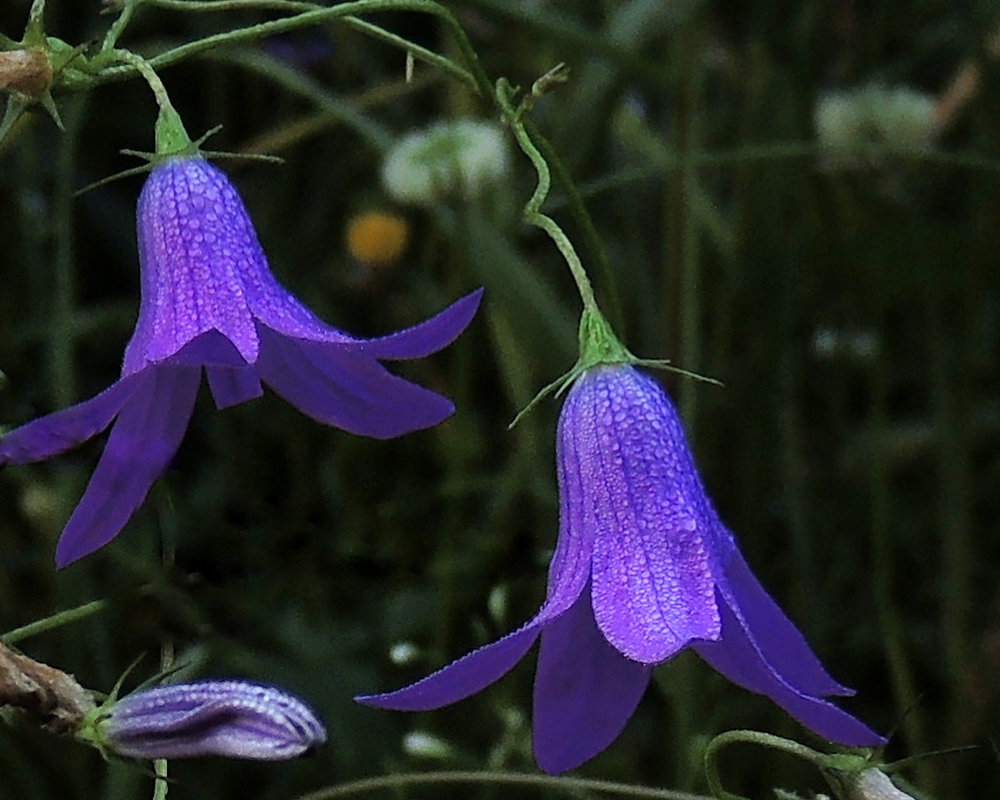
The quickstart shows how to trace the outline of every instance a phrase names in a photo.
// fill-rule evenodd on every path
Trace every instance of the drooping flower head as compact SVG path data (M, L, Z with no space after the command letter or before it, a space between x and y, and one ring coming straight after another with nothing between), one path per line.
M255 760L280 760L294 758L311 751L326 741L326 731L311 709L296 697L274 687L241 681L219 681L215 680L157 686L137 692L94 710L76 735L113 755L144 759L183 758L213 755Z
M569 391L558 423L557 468L560 498L560 533L550 568L546 601L535 617L519 630L466 656L410 686L391 693L358 698L361 703L398 711L432 709L466 698L501 677L540 639L533 708L534 751L540 767L553 774L571 769L603 750L617 737L636 708L656 666L688 647L734 683L769 697L808 728L832 742L870 747L885 742L880 736L824 698L852 693L829 677L799 632L756 580L708 498L689 451L678 414L659 383L625 362L587 368Z
M437 424L455 411L448 399L389 373L379 361L420 358L447 346L467 326L478 306L481 292L473 292L423 324L380 338L358 339L322 322L274 279L243 202L224 173L197 155L161 161L150 173L139 199L137 215L142 297L135 333L126 347L121 379L92 399L24 425L0 438L0 466L40 461L70 449L115 424L94 475L60 537L55 560L61 568L113 540L171 461L188 425L204 369L218 409L260 397L263 383L312 419L361 435L385 439Z

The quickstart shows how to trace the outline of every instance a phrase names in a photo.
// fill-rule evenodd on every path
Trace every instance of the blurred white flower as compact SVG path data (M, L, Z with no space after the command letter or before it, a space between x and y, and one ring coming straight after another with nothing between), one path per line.
M814 108L814 124L819 144L831 154L848 154L847 151L868 145L882 145L902 150L911 150L930 146L937 131L934 96L908 87L891 87L879 84L870 84L849 90L828 92L819 97Z
M814 125L819 142L823 147L831 149L846 149L865 140L864 126L865 122L861 107L854 92L837 92L824 93L817 101L814 110Z
M389 151L383 163L382 182L388 194L399 202L427 207L448 196L471 198L478 196L506 175L508 170L508 155L503 133L499 126L490 123L464 119L437 122L428 128L405 135Z
M404 640L392 645L389 652L389 657L393 664L400 665L405 665L413 662L419 658L420 654L420 650L413 642Z
M402 744L404 752L413 757L437 760L448 760L454 755L454 749L448 742L434 735L424 731L412 731L404 736Z

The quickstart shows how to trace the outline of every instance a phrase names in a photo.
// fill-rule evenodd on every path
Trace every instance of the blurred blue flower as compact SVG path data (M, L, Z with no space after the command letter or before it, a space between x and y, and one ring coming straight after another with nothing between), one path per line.
M435 425L455 411L449 400L389 373L379 361L424 357L448 345L466 327L478 307L481 291L474 292L420 325L380 338L358 339L325 324L277 282L270 270L245 207L226 174L199 157L163 161L153 169L140 196L137 214L142 296L135 333L126 348L121 379L92 399L26 424L0 438L0 465L34 463L65 451L98 434L116 421L94 475L64 530L57 547L56 562L60 568L100 548L116 536L171 461L187 428L204 368L218 409L261 396L263 382L302 412L323 423L365 436L388 438Z
M299 699L274 687L239 681L203 681L160 686L138 691L95 711L78 734L79 738L92 742L106 752L120 756L147 759L192 757L214 755L257 760L278 760L294 758L311 751L326 741L326 731L313 712Z
M538 614L522 628L399 691L357 698L362 703L388 709L425 710L453 703L482 689L509 671L539 637L541 641L534 691L534 752L541 768L555 774L577 766L606 748L619 734L637 707L654 668L688 646L723 675L744 688L766 695L812 731L833 742L856 746L884 744L883 738L823 697L853 693L829 677L799 632L752 575L731 534L717 516L698 475L676 411L658 383L625 363L595 367L584 372L569 392L558 423L557 460L561 515L559 540L550 567L547 598Z

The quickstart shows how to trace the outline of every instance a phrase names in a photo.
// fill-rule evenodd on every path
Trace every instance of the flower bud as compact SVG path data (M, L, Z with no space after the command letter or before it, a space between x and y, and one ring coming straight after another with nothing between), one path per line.
M214 755L256 760L283 760L303 755L326 741L326 731L312 711L299 699L274 687L239 681L204 681L160 686L138 691L100 710L93 725L80 735L110 753L121 756L147 759L192 757Z
M0 90L14 91L36 100L50 88L53 78L52 63L47 53L40 49L28 48L0 52Z
M912 796L904 792L893 784L888 775L876 768L868 768L857 773L848 787L847 797L851 800L915 800Z

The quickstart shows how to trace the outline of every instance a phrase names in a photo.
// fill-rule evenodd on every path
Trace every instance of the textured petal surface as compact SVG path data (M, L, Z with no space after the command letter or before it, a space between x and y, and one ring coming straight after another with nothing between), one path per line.
M569 393L560 418L560 440L575 439L579 462L580 496L575 501L583 506L584 524L594 526L593 599L596 622L610 642L625 656L648 664L666 660L694 639L717 639L721 627L713 589L720 570L714 544L711 511L685 440L679 418L659 384L627 365L597 367L584 374Z
M805 694L820 696L836 695L849 696L855 692L835 681L827 672L812 651L802 635L758 582L738 550L734 550L726 561L724 567L724 580L720 582L719 588L728 605L766 662L792 686Z
M423 357L438 351L454 341L470 322L478 309L484 291L480 289L467 295L426 321L410 328L379 338L357 340L356 346L358 351L377 358L390 360L409 359Z
M248 215L234 187L220 170L199 157L162 162L152 170L140 195L137 213L142 299L135 334L126 349L123 374L132 374L148 363L168 359L201 334L215 329L232 342L247 363L256 361L258 345L254 322L248 303L248 293L269 280L276 286Z
M160 363L173 365L194 366L214 366L238 368L248 366L247 362L236 348L236 346L219 331L213 330L201 334L183 346L177 353Z
M582 480L583 466L579 449L579 437L567 426L559 425L556 446L557 477L560 501L560 529L554 554L550 563L547 588L547 601L539 615L543 622L564 612L580 598L590 577L594 544L595 526Z
M160 367L148 369L138 375L135 389L119 414L103 454L83 496L69 520L57 545L56 565L62 567L98 549L115 537L144 499L152 484L165 470L176 452L189 422L200 381L200 367Z
M525 654L539 634L539 626L533 620L522 628L497 641L476 650L417 682L394 692L356 697L356 702L385 709L404 711L431 710L462 700L483 689L507 673Z
M772 664L767 663L736 616L725 602L720 602L723 624L721 640L713 642L698 642L693 645L694 650L710 665L733 682L746 689L766 695L806 727L829 741L850 746L878 746L884 744L886 740L851 715L824 699L806 694L794 688L782 674L776 672Z
M122 756L153 759L216 755L259 760L276 760L296 757L323 743L327 733L311 710L297 698L273 687L238 681L205 681L195 683L160 686L134 693L117 702L101 725L103 737L111 751Z
M331 345L285 337L261 325L260 329L261 349L258 365L261 379L279 395L301 411L322 423L335 426L353 433L378 438L389 438L435 425L452 414L455 407L446 398L391 374L373 358Z
M626 658L611 646L596 626L590 602L590 591L584 591L570 610L543 628L534 690L533 735L535 757L540 767L551 774L557 774L574 768L603 750L618 736L635 710L648 684L653 667Z
M7 433L0 440L0 465L11 464L25 464L43 460L68 450L95 436L106 428L141 384L142 377L127 377L118 381L103 392L88 400L71 407L37 419Z

